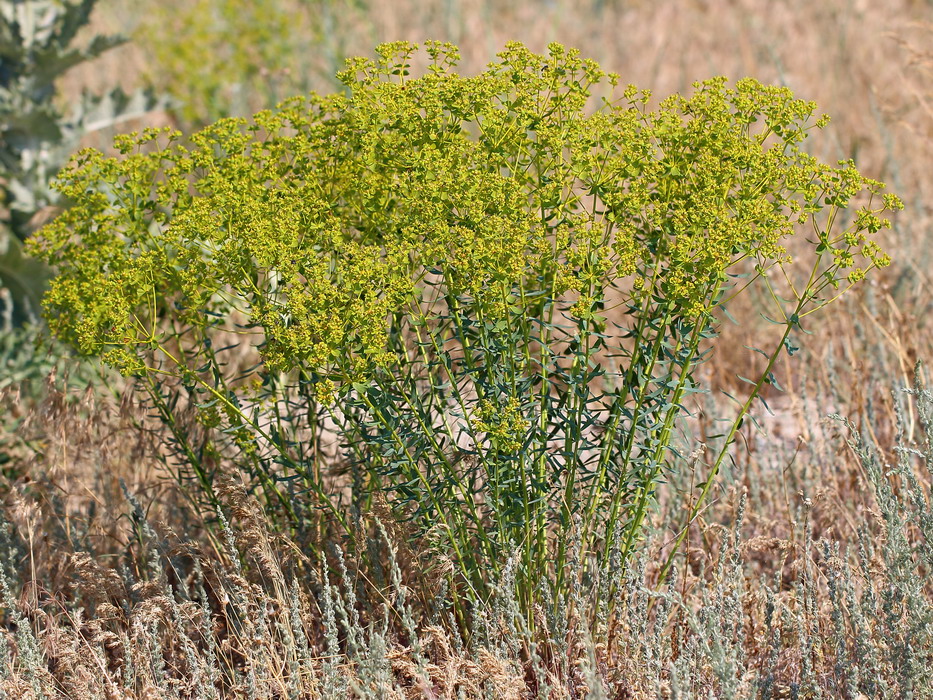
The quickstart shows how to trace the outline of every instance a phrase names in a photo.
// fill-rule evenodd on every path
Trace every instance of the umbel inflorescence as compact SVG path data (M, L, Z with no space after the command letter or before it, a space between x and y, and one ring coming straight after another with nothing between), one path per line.
M116 139L117 156L83 150L60 176L58 187L74 205L35 237L30 249L59 270L44 301L50 327L79 350L142 378L155 396L164 398L170 379L200 407L216 450L249 448L247 477L294 518L301 516L281 480L293 474L340 519L346 495L328 491L306 445L324 413L349 447L357 494L384 492L405 516L433 535L454 562L456 585L477 596L505 556L520 549L521 600L531 601L537 575L557 570L568 555L565 535L573 526L580 556L619 562L633 546L655 483L669 461L674 426L694 379L701 343L715 335L716 310L758 278L778 307L770 314L786 330L741 414L761 388L794 328L888 258L871 238L901 202L849 162L826 165L801 148L810 131L828 122L787 88L715 78L653 104L650 91L620 85L619 77L555 43L544 56L512 42L480 76L459 76L454 46L428 42L423 56L414 45L400 42L379 46L376 60L352 59L340 75L346 94L292 99L249 120L224 119L184 140L180 133L157 129ZM270 411L228 373L217 340L221 333L255 345L259 356L257 389ZM797 234L807 242L793 260L785 240ZM208 493L211 479L203 464L195 470ZM415 59L428 64L420 77L410 75Z

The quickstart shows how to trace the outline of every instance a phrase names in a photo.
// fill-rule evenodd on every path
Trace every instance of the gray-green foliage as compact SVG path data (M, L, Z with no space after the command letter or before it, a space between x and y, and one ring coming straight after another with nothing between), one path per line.
M61 196L50 188L50 182L89 132L111 128L123 121L141 117L158 103L149 93L139 92L129 95L118 87L103 95L84 94L66 110L62 107L57 85L60 78L73 67L93 59L126 40L120 36L95 36L84 46L74 46L77 34L89 21L96 0L6 0L0 4L0 198L0 286L10 293L0 301L0 308L12 304L16 323L23 322L36 312L38 298L47 279L45 267L23 256L19 245L49 213L62 204Z
M864 528L860 531L858 551L859 573L868 585L857 595L852 582L853 573L840 566L841 557L838 551L827 553L827 571L839 639L837 646L843 659L844 676L870 696L899 697L931 697L929 669L933 663L933 601L930 597L933 559L933 501L929 487L933 480L933 393L924 385L918 365L913 386L902 391L911 398L919 419L916 431L905 413L905 407L896 393L897 440L890 463L881 447L846 422L852 433L848 442L858 457L873 491L883 528L880 543L871 539ZM877 675L878 667L890 669L890 675Z
M6 329L23 323L38 320L38 312L42 291L49 276L47 267L39 261L24 254L19 239L11 233L9 229L0 224L0 327Z

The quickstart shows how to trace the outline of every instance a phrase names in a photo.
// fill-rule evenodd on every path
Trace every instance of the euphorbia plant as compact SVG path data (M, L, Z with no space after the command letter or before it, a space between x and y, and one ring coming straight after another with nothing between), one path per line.
M674 464L673 437L687 394L699 390L695 371L716 332L717 310L758 277L768 288L783 335L740 409L706 487L796 326L870 271L889 262L869 236L888 224L880 214L901 204L848 162L828 166L801 150L816 108L785 89L743 79L730 88L721 77L697 84L691 97L673 95L650 110L650 96L555 44L542 56L513 43L478 77L458 76L454 47L429 42L425 75L409 76L414 45L381 45L377 60L354 59L341 75L347 94L291 100L248 121L224 119L189 138L160 130L118 139L119 157L83 150L58 184L75 205L39 234L31 248L59 270L44 303L51 328L78 348L139 377L182 447L186 466L212 500L214 455L235 460L275 517L351 530L350 504L364 510L381 491L400 518L409 519L431 552L447 555L455 602L484 600L506 559L516 557L518 595L529 617L546 579L552 594L565 599L573 583L565 573L571 557L593 576L629 560L660 477ZM176 419L179 395L197 408L204 431L187 433ZM257 366L242 372L228 361L233 344L253 346ZM797 261L788 254L783 241L798 232L809 245ZM342 460L326 457L329 437L342 444ZM604 88L607 95L595 106L590 94ZM334 477L337 460L350 476Z

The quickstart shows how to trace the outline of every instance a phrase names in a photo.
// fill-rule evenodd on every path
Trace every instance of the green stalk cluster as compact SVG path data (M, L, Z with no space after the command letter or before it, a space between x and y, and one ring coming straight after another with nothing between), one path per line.
M870 236L890 223L881 216L901 203L847 162L827 166L801 149L808 132L828 120L785 88L717 78L696 84L692 96L673 95L651 108L651 96L555 43L541 56L514 42L479 76L456 74L456 48L429 42L424 75L409 75L417 46L395 43L379 46L377 60L352 59L340 76L345 94L292 99L249 120L223 119L189 138L159 129L117 139L116 157L85 149L61 175L58 187L75 205L38 233L30 249L59 270L44 301L50 328L77 348L140 378L183 450L185 463L209 501L219 456L232 457L275 515L288 524L306 520L351 533L351 505L364 511L382 497L447 559L458 613L486 598L508 559L519 553L514 586L529 623L546 577L555 598L566 600L576 584L563 573L573 556L595 577L612 562L624 566L634 552L658 483L675 462L674 437L689 393L700 391L695 374L717 332L717 312L756 279L766 286L785 334L742 406L691 516L696 514L739 427L801 320L889 261ZM196 408L204 432L195 438L178 428L179 395ZM335 436L342 446L346 481L339 482L325 453ZM808 242L795 260L784 245L796 234Z

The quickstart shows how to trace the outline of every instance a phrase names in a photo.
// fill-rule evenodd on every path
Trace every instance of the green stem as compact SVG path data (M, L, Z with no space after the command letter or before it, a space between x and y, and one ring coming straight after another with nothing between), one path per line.
M770 356L767 365L744 403L732 424L726 436L724 444L708 474L698 497L690 510L684 526L674 541L672 548L660 572L658 579L658 587L663 584L669 572L678 551L689 530L691 524L700 512L716 478L720 468L752 404L759 394L761 389L767 381L777 360L792 330L798 323L794 320L790 320L785 325L785 329L780 341ZM800 302L791 318L795 319L802 307L804 302Z

